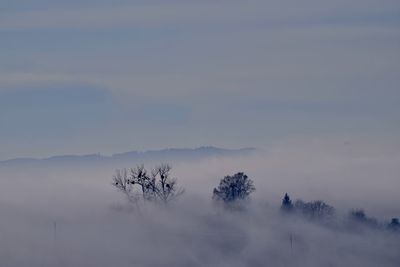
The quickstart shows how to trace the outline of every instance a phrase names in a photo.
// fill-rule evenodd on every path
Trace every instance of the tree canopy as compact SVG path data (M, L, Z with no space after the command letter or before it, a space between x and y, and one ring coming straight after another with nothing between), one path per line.
M222 201L226 203L234 202L234 201L247 199L251 193L255 191L255 187L253 182L247 175L242 172L239 172L231 176L225 176L220 182L218 187L213 189L213 199Z

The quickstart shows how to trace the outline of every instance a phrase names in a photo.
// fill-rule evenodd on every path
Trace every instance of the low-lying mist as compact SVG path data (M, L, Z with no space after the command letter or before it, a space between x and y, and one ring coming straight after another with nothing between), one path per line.
M359 226L357 229L346 227L347 213L353 209L364 209L368 216L375 217L382 223L389 222L392 217L400 217L400 183L398 175L400 171L400 151L398 143L390 142L371 143L366 141L344 142L333 140L296 140L279 143L262 151L242 157L210 157L202 160L169 162L173 167L172 174L185 189L185 193L167 206L148 202L132 204L112 186L112 177L116 168L132 167L143 162L134 162L129 166L80 166L14 167L0 168L0 266L250 266L400 266L400 234L389 231ZM212 202L212 191L224 176L233 174L242 170L253 180L256 190L243 210L228 210ZM332 226L308 220L298 215L284 215L280 210L282 198L287 191L293 199L322 200L336 208L336 219ZM161 162L145 162L150 168Z

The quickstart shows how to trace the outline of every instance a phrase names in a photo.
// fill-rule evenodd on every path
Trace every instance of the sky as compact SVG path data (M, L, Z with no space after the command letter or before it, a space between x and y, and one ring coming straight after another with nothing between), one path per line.
M295 136L316 136L337 135L343 138L368 135L378 139L400 135L400 2L396 0L319 1L315 0L295 1L224 0L220 1L115 1L91 0L49 1L0 0L0 160L18 157L43 157L60 154L114 153L122 151L209 145L224 147L266 147L275 140Z

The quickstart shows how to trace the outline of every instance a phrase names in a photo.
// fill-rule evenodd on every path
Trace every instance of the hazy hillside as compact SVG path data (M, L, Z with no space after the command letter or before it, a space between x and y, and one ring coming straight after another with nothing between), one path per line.
M19 158L2 161L0 161L0 167L9 166L36 166L73 165L114 164L137 164L149 161L166 161L170 162L179 161L187 161L203 159L211 157L232 156L248 155L255 152L256 148L227 149L210 146L202 146L204 147L192 148L173 148L157 150L141 151L133 151L115 154L108 156L99 154L77 155L59 155L41 159L33 158Z

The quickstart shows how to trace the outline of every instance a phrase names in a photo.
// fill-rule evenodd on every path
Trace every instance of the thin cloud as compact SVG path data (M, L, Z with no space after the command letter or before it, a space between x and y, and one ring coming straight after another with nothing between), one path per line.
M58 8L38 10L22 11L3 15L0 19L0 29L5 30L60 29L99 29L121 27L164 27L169 25L189 27L198 26L215 26L216 24L233 25L262 22L276 24L284 21L291 22L292 26L306 21L319 22L326 20L332 22L336 21L336 17L339 16L338 22L348 21L346 23L362 20L366 21L373 20L385 13L391 14L393 9L398 7L393 1L382 1L378 4L373 1L360 1L349 3L345 1L338 1L322 4L318 1L307 1L300 6L296 2L258 1L212 1L184 3L178 2L172 2L162 4L134 5L111 7L81 7L57 9Z

